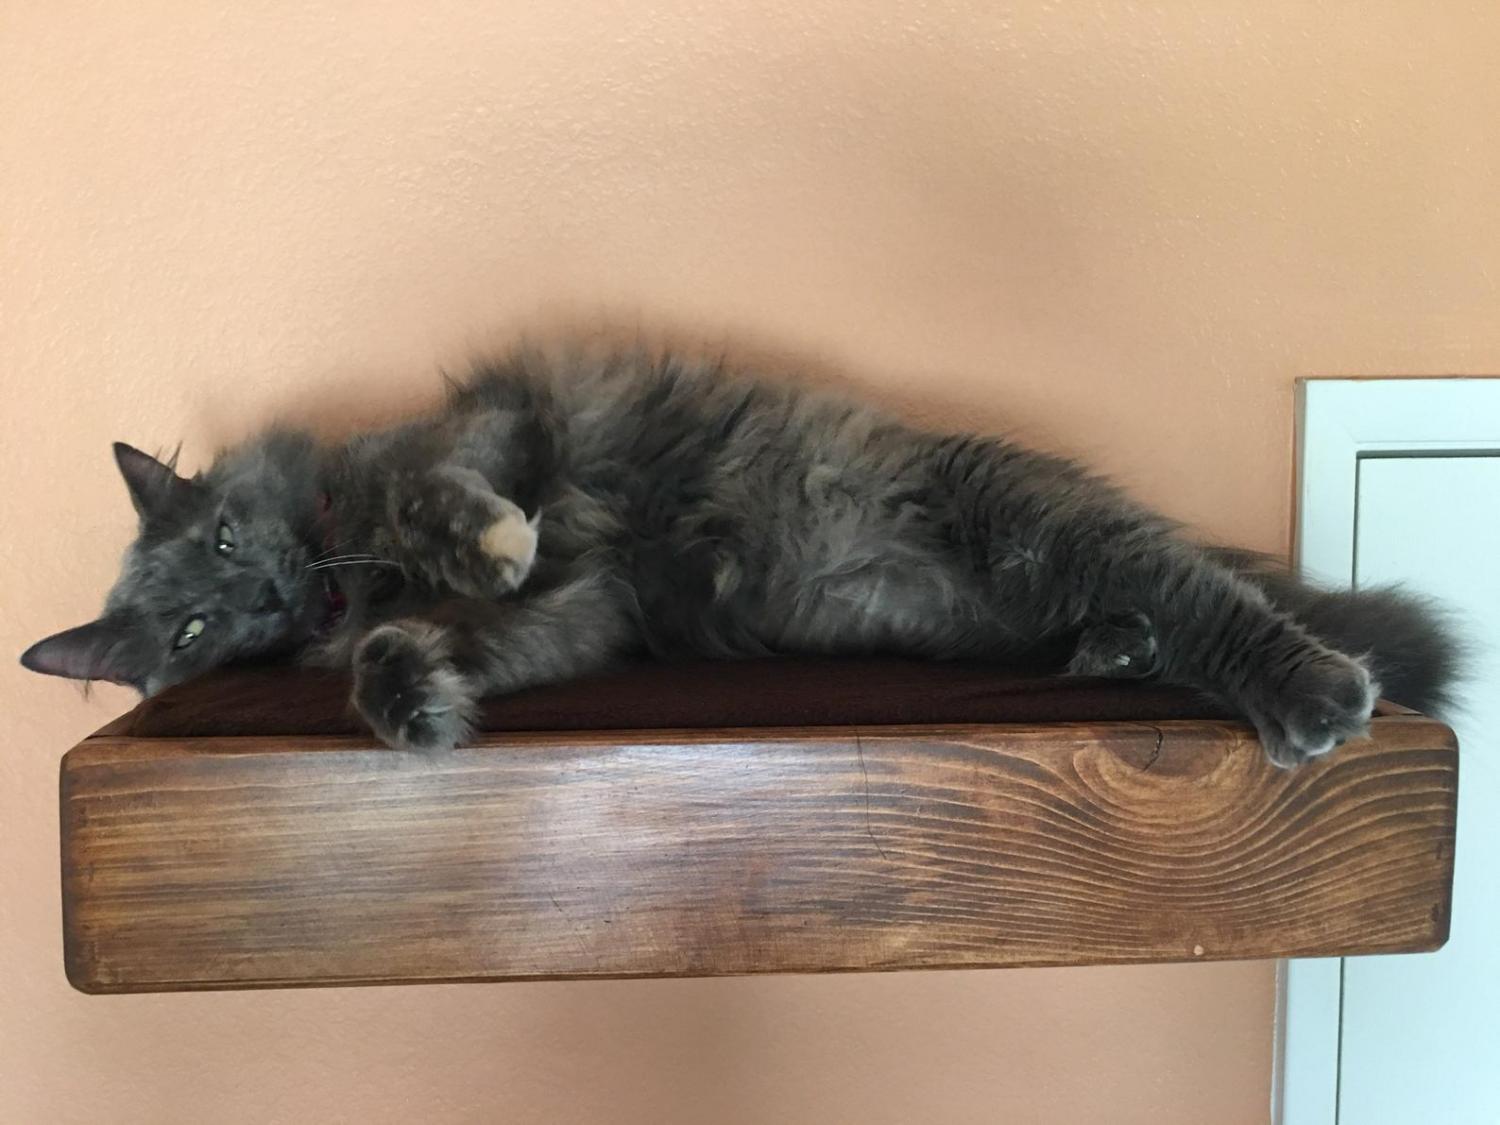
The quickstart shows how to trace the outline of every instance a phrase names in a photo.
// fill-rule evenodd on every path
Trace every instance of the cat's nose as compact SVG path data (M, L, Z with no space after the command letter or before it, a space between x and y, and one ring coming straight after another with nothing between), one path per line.
M259 593L259 597L254 609L255 613L273 613L285 608L285 603L273 582L268 580L262 586Z

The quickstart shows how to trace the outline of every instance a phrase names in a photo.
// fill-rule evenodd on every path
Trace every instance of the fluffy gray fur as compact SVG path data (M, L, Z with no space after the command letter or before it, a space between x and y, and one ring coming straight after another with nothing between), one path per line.
M866 406L676 360L629 356L559 365L531 356L481 366L438 413L328 449L300 432L276 431L224 455L194 479L125 445L116 454L142 523L100 620L40 641L21 658L34 671L130 683L147 695L232 660L284 649L352 668L355 707L390 746L423 750L450 748L467 737L479 697L582 675L640 650L662 658L874 653L1026 663L1065 645L1075 674L1152 675L1222 698L1253 721L1273 762L1290 767L1363 732L1379 692L1423 711L1441 707L1454 672L1456 649L1431 607L1392 590L1348 594L1308 589L1262 557L1207 548L1075 464L994 438L924 432ZM348 611L327 626L328 578L335 577Z

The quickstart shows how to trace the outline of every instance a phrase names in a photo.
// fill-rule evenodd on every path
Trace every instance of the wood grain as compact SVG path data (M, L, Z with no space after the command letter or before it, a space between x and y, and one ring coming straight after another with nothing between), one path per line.
M1415 715L1376 719L1369 739L1292 773L1270 767L1248 727L1220 721L632 733L490 734L476 747L432 757L397 754L357 737L130 738L101 733L65 756L61 779L64 924L68 979L89 992L440 981L703 975L1312 956L1433 949L1447 938L1458 752L1448 728Z

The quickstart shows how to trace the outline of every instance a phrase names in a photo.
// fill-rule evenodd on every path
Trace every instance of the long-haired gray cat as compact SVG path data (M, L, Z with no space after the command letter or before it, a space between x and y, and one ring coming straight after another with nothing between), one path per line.
M1253 721L1273 762L1290 767L1364 731L1378 692L1422 711L1444 704L1456 650L1435 615L1423 604L1391 590L1342 593L1309 589L1257 556L1202 547L1079 466L993 438L921 432L870 408L679 361L628 356L555 364L533 357L482 365L436 414L329 448L301 433L279 429L223 455L194 479L124 444L115 451L141 523L100 619L37 642L21 659L36 672L129 684L148 695L237 658L292 649L352 668L355 706L382 739L396 748L448 749L467 737L479 697L578 676L640 650L662 657L744 657L783 652L992 659L1014 664L1060 641L1070 647L1075 674L1155 675L1220 697Z

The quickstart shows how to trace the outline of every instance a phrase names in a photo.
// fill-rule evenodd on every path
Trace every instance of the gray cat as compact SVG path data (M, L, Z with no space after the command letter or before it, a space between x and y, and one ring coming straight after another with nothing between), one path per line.
M352 668L355 706L383 741L400 749L449 749L469 735L479 697L582 675L626 656L741 658L776 653L883 653L1024 663L1065 644L1074 674L1151 676L1211 693L1252 720L1272 761L1291 767L1364 731L1378 692L1423 711L1444 705L1457 653L1438 617L1424 604L1391 590L1339 593L1309 589L1257 556L1203 547L1074 464L993 438L922 432L867 407L676 360L624 355L602 361L552 363L533 356L482 365L437 414L328 449L301 432L278 430L223 455L194 479L126 445L115 451L141 523L100 619L40 641L21 658L35 672L132 684L146 696L232 660L283 650Z

